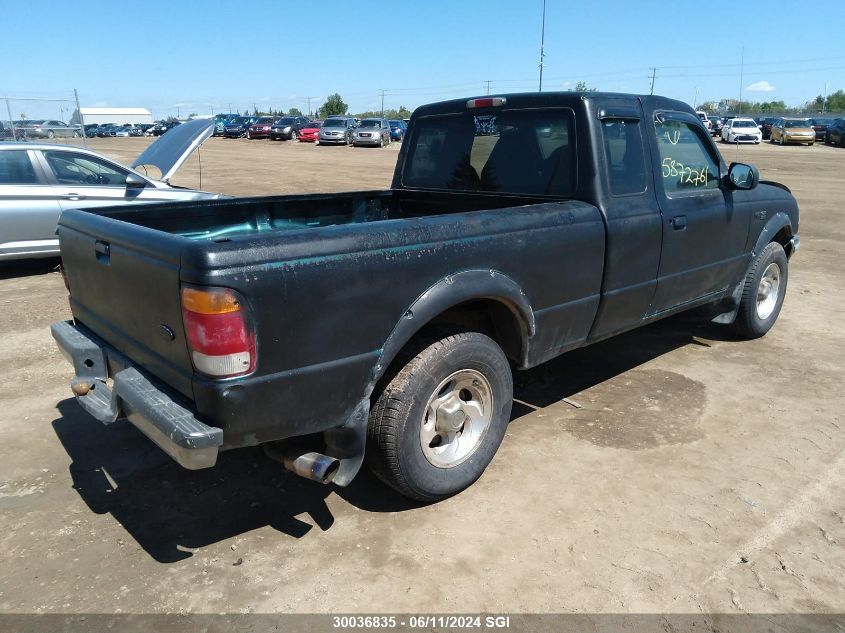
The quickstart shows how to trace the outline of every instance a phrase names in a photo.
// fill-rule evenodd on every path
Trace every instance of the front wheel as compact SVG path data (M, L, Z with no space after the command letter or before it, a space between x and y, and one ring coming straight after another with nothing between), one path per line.
M756 257L748 271L744 282L743 291L736 319L733 328L743 337L749 339L759 338L769 331L777 319L784 300L788 278L788 260L782 246L776 242L770 242Z
M291 141L295 141L298 139L298 135L296 131L294 129L292 132L291 130L291 135L290 139Z
M503 439L510 417L513 393L512 375L507 359L499 346L487 336L477 332L454 331L419 339L412 356L376 397L370 415L368 429L367 459L371 468L379 478L405 496L419 501L434 501L460 492L476 481L491 461Z
M782 147L784 144L784 137L782 134L779 138L779 143Z

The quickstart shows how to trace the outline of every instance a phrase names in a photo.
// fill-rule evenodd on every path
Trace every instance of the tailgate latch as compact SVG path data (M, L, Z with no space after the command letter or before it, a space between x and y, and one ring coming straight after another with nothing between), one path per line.
M95 252L97 261L103 264L109 265L110 261L110 245L108 242L97 240L95 243Z

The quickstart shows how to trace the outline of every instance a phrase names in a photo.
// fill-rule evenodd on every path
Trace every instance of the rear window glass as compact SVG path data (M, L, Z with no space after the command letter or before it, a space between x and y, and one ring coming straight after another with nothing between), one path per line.
M536 195L568 196L575 190L576 169L574 119L570 109L518 110L479 115L471 112L440 116L421 117L415 124L416 134L403 174L403 184L409 187L461 191L484 191Z
M6 151L0 151L0 184L37 184L37 178L31 162L27 154L26 150L10 150Z

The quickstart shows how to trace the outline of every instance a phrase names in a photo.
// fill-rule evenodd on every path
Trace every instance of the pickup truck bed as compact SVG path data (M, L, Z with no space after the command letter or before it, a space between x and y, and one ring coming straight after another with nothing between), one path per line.
M478 478L501 440L510 410L510 368L529 368L566 351L686 309L707 304L749 336L761 336L776 320L786 287L786 258L797 249L797 204L784 187L761 183L753 166L725 166L704 127L688 105L657 97L564 93L447 102L419 108L408 129L391 190L208 201L64 212L58 228L74 322L54 325L54 335L76 365L75 393L110 420L124 414L186 467L208 467L219 450L266 443L273 454L281 439L320 439L308 458L279 456L291 470L346 485L360 467L366 443L381 477L409 496L428 500L453 493ZM192 296L234 312L244 347L237 350L244 370L223 376L205 372L194 323ZM143 379L161 398L143 416L120 390ZM774 298L770 313L755 312L745 290ZM464 363L437 385L411 376L437 377L457 357ZM152 410L163 407L180 422L171 424ZM104 360L85 366L92 346ZM420 431L404 431L429 417ZM473 435L471 420L484 428ZM79 350L68 342L80 335Z

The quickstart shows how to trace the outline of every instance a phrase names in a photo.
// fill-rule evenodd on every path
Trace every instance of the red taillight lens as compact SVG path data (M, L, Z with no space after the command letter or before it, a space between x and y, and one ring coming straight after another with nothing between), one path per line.
M247 374L254 370L256 363L255 335L250 326L245 307L235 292L226 288L212 288L183 287L182 292L182 309L184 326L194 368L199 372L217 378L231 377Z

